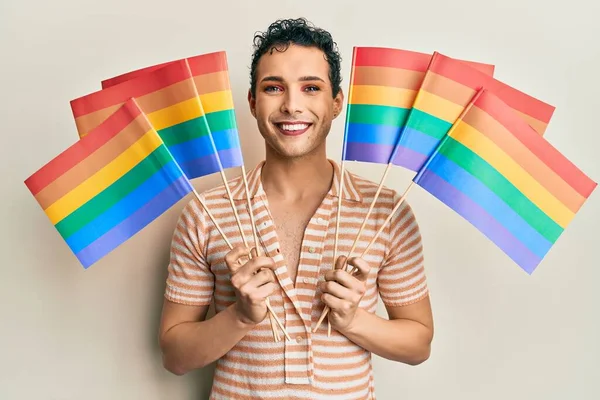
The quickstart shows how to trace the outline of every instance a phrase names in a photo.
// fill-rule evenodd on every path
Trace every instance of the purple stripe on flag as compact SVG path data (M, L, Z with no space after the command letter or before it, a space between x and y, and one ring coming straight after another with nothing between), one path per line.
M198 158L181 164L181 167L185 174L191 179L208 175L215 173L220 171L219 161L215 154L207 156Z
M366 143L348 142L346 149L346 155L343 160L369 162L375 163L388 164L391 154L393 150L393 146Z
M408 148L401 146L397 146L396 153L393 159L392 163L397 166L403 167L413 171L418 172L425 163L428 157L415 151Z
M86 269L107 254L130 238L184 197L189 193L192 189L185 177L180 177L176 181L123 221L76 254L77 257Z
M241 167L243 163L243 159L240 147L223 150L218 151L222 166L225 169L236 167Z
M181 164L181 168L188 177L199 177L209 175L220 171L217 157L213 154L208 156L198 158ZM219 158L224 169L241 166L243 161L240 149L229 149L225 150L219 151Z
M541 258L532 253L525 245L516 238L498 221L491 216L480 206L468 197L444 180L430 170L426 170L417 183L468 221L484 234L485 236L493 242L524 270L530 274L534 271L537 266L541 261Z

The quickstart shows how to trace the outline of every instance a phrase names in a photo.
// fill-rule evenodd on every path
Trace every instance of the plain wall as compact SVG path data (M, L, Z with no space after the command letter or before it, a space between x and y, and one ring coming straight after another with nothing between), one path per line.
M0 266L0 399L109 400L206 399L214 369L210 367L178 378L163 369L156 339L171 235L186 198L90 269L84 271L29 192L22 181L78 139L68 101L101 88L100 80L148 65L219 50L227 50L235 104L247 169L253 167L264 155L262 141L246 105L252 36L277 18L304 16L333 33L343 55L343 88L347 92L352 46L385 46L428 52L438 51L454 57L496 64L495 77L558 107L545 137L591 177L600 180L598 123L600 52L599 2L582 0L554 3L542 0L460 1L433 0L420 2L391 1L166 1L1 0L0 5L0 116L1 125ZM437 200L417 187L407 197L421 225L436 328L431 359L413 368L374 357L378 399L450 399L473 400L536 399L600 399L600 266L599 247L600 193L595 192L532 276L525 273L477 230ZM329 157L340 161L344 115L334 123L328 145ZM384 166L350 162L347 169L378 182ZM388 187L404 191L413 175L396 167L386 181ZM218 175L194 180L199 191L221 183ZM230 170L228 177L238 176L240 170Z

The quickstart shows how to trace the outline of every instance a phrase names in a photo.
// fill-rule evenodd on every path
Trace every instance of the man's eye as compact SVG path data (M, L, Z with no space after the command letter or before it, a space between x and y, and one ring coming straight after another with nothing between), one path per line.
M273 92L277 92L281 90L279 87L275 86L268 86L264 89L266 93Z
M311 92L315 92L320 90L321 89L317 86L307 86L305 89L306 91Z

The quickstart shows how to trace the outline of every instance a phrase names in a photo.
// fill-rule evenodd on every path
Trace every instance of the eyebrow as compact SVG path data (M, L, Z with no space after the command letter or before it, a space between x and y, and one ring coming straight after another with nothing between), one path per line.
M274 82L284 82L283 78L279 76L267 76L261 80L261 82L265 82L269 81ZM304 76L299 78L299 81L318 81L325 82L323 79L317 76Z

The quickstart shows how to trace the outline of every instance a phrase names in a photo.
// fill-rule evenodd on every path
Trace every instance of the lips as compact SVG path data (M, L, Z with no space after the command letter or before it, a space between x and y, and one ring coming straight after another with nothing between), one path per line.
M304 134L309 128L313 124L305 122L284 122L280 123L276 123L275 125L282 134L288 136L298 136Z

